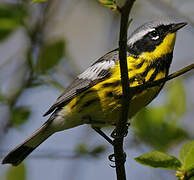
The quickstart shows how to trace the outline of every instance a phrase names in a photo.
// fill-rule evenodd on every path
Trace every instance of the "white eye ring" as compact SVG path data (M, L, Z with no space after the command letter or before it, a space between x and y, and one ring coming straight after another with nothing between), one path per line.
M159 36L155 36L157 37L152 37L152 40L156 40L159 39Z

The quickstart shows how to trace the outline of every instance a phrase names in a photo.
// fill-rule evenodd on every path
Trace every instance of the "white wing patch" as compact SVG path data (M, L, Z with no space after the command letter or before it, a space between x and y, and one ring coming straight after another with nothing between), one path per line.
M100 74L103 70L107 70L111 68L115 65L115 62L113 61L103 61L96 63L88 68L88 69L79 75L78 78L81 79L95 80L101 78Z

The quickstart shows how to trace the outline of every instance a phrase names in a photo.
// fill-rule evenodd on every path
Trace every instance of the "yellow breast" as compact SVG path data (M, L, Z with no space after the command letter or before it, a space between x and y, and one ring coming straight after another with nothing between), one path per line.
M121 107L122 91L120 69L119 60L115 65L110 71L110 77L99 83L95 85L89 89L83 92L71 100L68 106L71 110L71 118L78 119L80 120L85 118L90 117L92 121L100 121L104 123L109 123L114 122L119 119ZM163 42L152 52L147 52L143 53L138 57L129 56L127 59L129 80L131 87L137 86L146 82L150 80L150 79L155 80L165 77L168 71L168 69L159 70L153 66L150 66L156 59L161 57L172 52L176 35L174 34L167 35ZM159 93L163 85L162 85L144 90L139 93L134 92L130 101L129 118L131 117L143 107L150 103Z

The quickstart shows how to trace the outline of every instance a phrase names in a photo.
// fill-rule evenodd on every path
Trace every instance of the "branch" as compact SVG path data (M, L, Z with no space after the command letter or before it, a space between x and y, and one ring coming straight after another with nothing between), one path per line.
M153 87L161 84L173 79L181 75L182 75L187 72L193 69L194 69L194 64L192 64L190 65L185 67L178 71L177 71L166 77L155 81L149 82L147 82L141 85L133 87L130 88L130 91L135 92L141 91L145 89Z
M120 13L121 13L120 36L119 43L119 55L120 63L121 79L123 95L122 104L122 111L120 117L120 118L116 124L116 126L114 138L114 155L111 156L110 157L114 156L115 160L116 172L117 176L117 180L126 180L125 165L124 167L126 156L123 150L123 141L127 130L126 125L127 127L128 114L130 98L129 82L128 77L127 59L126 55L127 39L127 29L129 14L133 5L135 1L136 0L126 0L126 1L123 7L119 8L118 8Z
M121 76L122 90L123 94L122 101L122 110L119 121L117 121L116 125L116 129L114 130L112 135L114 138L114 154L109 156L109 158L112 162L113 156L115 159L115 163L117 178L117 180L126 180L125 165L126 156L123 150L123 144L124 138L127 133L128 126L127 125L129 106L132 91L141 91L145 89L153 87L177 77L189 71L194 68L194 64L192 64L170 75L165 78L152 82L147 83L134 87L130 88L129 85L128 72L126 55L127 37L127 27L129 15L130 12L135 0L126 0L125 5L122 7L117 8L121 14L120 36L119 43L119 57Z

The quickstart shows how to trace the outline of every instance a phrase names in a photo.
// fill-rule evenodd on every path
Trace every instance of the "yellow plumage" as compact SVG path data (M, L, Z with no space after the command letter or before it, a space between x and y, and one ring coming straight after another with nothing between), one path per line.
M119 119L121 104L121 100L122 90L121 83L115 84L120 81L120 72L119 61L115 65L111 70L111 76L107 79L97 84L86 91L73 98L71 102L63 108L71 109L72 113L72 117L68 117L75 120L80 121L86 117L85 120L87 123L87 118L89 115L91 119L90 123L95 126L99 126L107 124L115 123ZM145 82L149 81L150 77L151 77L155 70L154 68L150 69L145 77L138 78L138 74L145 72L146 68L158 58L166 54L170 54L173 50L176 36L176 33L174 33L166 36L161 44L157 46L153 52L149 53L144 53L139 57L128 56L127 59L129 78L130 79L137 76L134 81L130 83L130 87L137 86ZM141 92L137 94L132 94L131 102L130 103L129 118L131 117L143 107L152 101L152 99L156 97L160 90L162 85L156 87L150 88ZM154 80L164 78L168 70L169 69L164 69L164 71L158 72ZM141 68L137 69L136 66L143 61L145 61ZM87 107L87 102L91 103ZM105 85L109 84L111 85L106 87ZM86 95L82 98L83 94ZM112 92L112 97L110 96ZM110 94L108 97L108 93ZM102 122L102 124L99 123Z
M17 166L28 155L45 140L55 132L60 131L84 124L90 124L94 127L98 126L113 125L119 119L121 110L122 91L118 55L118 48L108 53L102 57L93 64L85 71L81 74L66 88L62 94L45 114L47 115L53 112L47 122L41 127L29 138L9 153L3 160L3 164L10 163ZM172 60L172 56L176 37L176 31L186 25L186 23L177 23L167 20L163 20L159 21L152 21L140 27L129 37L127 45L127 59L129 82L130 87L134 87L144 83L157 80L163 78L168 75L170 65ZM133 93L131 96L129 114L129 118L135 115L140 109L148 104L158 95L164 84L162 84L157 86Z

